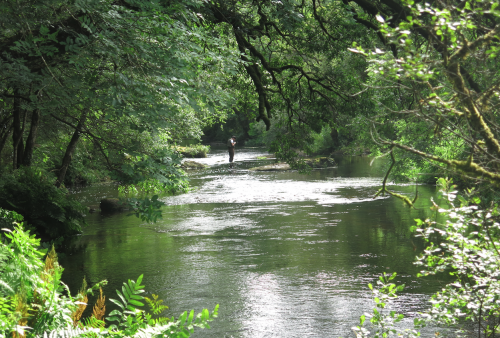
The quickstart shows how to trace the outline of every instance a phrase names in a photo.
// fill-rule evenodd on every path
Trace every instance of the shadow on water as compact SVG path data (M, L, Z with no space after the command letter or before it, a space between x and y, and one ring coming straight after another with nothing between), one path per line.
M120 214L104 217L97 213L88 216L88 226L78 241L85 249L61 260L65 270L63 278L73 291L78 289L85 274L92 283L106 278L111 282L105 291L107 297L115 297L115 291L126 279L135 279L143 273L147 292L158 294L170 308L167 314L178 316L183 310L210 308L220 303L220 314L211 329L195 333L193 337L348 337L363 312L371 311L370 294L367 284L373 282L383 272L399 272L399 282L408 285L395 306L409 317L402 325L409 325L412 316L425 307L429 295L440 287L440 280L415 279L418 268L411 264L423 245L408 231L415 218L425 218L435 188L420 185L417 210L410 210L398 199L382 197L373 199L383 176L383 162L376 162L370 168L368 158L358 157L337 158L338 167L313 171L309 176L292 171L282 172L252 172L247 169L273 161L257 159L266 154L260 149L238 149L231 168L224 149L215 149L207 159L196 159L211 167L190 174L192 193L164 198L163 220L155 224L146 224L135 218ZM413 196L415 186L391 186L400 193ZM101 192L90 190L89 194L112 196L112 191Z

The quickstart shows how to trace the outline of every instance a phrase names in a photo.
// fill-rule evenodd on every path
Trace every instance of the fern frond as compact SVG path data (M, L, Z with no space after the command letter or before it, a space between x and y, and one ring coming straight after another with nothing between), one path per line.
M86 278L84 277L82 282L82 286L76 298L80 300L78 303L77 301L78 307L72 314L71 317L73 319L73 323L74 327L76 327L83 313L87 306L88 299L87 292L87 285Z
M21 315L21 317L18 322L18 327L26 327L28 320L30 307L29 306L26 302L26 295L22 294L17 294L15 295L15 299L14 301L16 306L15 311ZM22 334L18 332L14 332L13 334L13 338L19 338L24 337L24 334Z
M100 291L100 295L96 302L93 309L93 313L92 317L98 320L100 320L104 321L105 309L105 296L103 296L103 292L101 287L99 290Z
M80 319L83 314L84 310L86 309L88 300L88 296L86 295L85 295L82 301L78 302L77 301L78 307L73 313L71 317L73 320L73 325L76 327Z
M82 286L80 290L79 289L79 294L84 295L88 294L87 293L87 288L88 284L86 280L86 279L85 275L82 282Z
M152 294L152 295L153 300L147 297L144 298L145 300L148 304L152 312L156 315L161 314L164 310L168 309L168 306L162 304L164 300L158 299L159 295Z
M54 245L53 244L51 250L48 254L45 260L45 264L44 268L45 272L51 273L56 267L58 261L57 259L57 255L55 251Z
M136 317L139 312L136 306L143 306L144 304L138 301L145 298L139 294L144 293L144 286L140 285L140 284L144 275L140 275L137 282L129 279L127 283L123 283L122 292L115 290L120 300L112 299L111 297L110 301L118 305L120 309L113 310L105 320L112 321L116 321L120 325L126 325L127 321L132 321ZM114 328L117 326L114 324L109 327Z
M57 330L49 332L44 332L43 334L43 338L72 338L77 337L83 335L87 335L90 333L102 334L106 332L101 332L101 330L96 328L75 328L73 329L61 330Z
M95 328L104 329L105 325L105 322L102 320L97 319L93 316L89 318L86 318L83 320L84 324L83 326L89 328Z
M148 338L157 336L170 337L189 337L194 330L194 327L210 328L208 323L217 317L219 305L216 305L212 313L205 309L200 313L195 316L192 310L188 315L188 312L184 312L176 322L174 318L168 324L149 326L148 327L139 329L133 338Z
M15 292L13 288L12 289L10 285L9 287L9 284L4 281L5 280L0 279L0 291L2 287L3 288L4 288L8 291L12 293L14 293Z

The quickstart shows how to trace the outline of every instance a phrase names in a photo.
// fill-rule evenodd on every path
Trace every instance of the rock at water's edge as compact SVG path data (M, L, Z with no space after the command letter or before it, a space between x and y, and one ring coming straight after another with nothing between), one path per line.
M268 165L257 167L251 168L248 170L253 171L283 171L290 170L291 168L289 164L285 163L277 163L275 164Z
M104 198L106 199L102 199L100 203L100 207L101 211L106 212L114 212L123 211L128 209L127 205L123 203L123 202L116 198Z
M335 165L335 161L331 158L327 157L316 157L318 158L305 159L305 163L311 167L314 168L322 168L331 167Z
M331 167L335 165L335 161L331 158L325 157L318 157L316 158L309 158L303 159L306 165L312 168L326 168ZM291 169L290 165L286 163L282 162L278 163L248 169L251 171L286 171Z
M183 161L181 165L181 168L186 169L202 169L208 167L208 166L194 161L186 160L187 161Z

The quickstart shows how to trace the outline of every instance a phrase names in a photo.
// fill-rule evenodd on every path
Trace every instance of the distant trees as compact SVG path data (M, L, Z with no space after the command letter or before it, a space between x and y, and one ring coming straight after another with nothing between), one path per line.
M431 174L423 180L433 179L437 172L449 171L459 172L463 179L482 180L498 183L498 118L496 109L498 98L498 9L494 1L459 1L427 3L416 1L335 1L271 2L262 0L250 2L210 1L199 9L211 27L221 27L232 43L241 53L241 70L252 84L254 106L250 111L269 128L272 121L286 130L278 135L272 149L285 159L294 160L293 148L308 147L312 133L319 133L324 126L331 128L338 146L348 142L371 148L375 153L382 154L393 148L399 149L397 157L404 157L405 161L397 161L393 169L396 175L417 178L421 172ZM241 79L232 82L241 87ZM354 53L345 52L349 47Z
M491 2L437 2L434 8L409 1L305 1L298 3L287 1L179 1L167 3L119 2L5 2L0 8L2 17L0 90L0 151L8 148L10 166L15 169L44 161L57 169L57 184L62 184L76 154L77 144L83 140L88 157L99 160L109 169L120 171L124 153L147 153L167 140L185 135L200 135L202 127L224 117L227 111L236 116L246 135L252 118L263 122L268 130L273 123L280 130L271 149L283 157L293 161L293 148L309 146L313 135L326 127L334 137L336 148L352 143L381 152L389 146L410 148L445 159L430 166L417 151L405 151L408 161L396 163L395 169L411 175L420 170L435 171L437 166L452 167L460 171L469 165L468 176L485 177L488 173L476 171L473 165L445 162L453 159L465 161L463 155L473 149L475 159L491 168L496 145L495 137L497 10ZM382 147L371 146L370 126L375 125ZM458 112L438 116L453 100ZM53 139L60 139L56 147L44 147ZM357 54L348 51L354 41Z

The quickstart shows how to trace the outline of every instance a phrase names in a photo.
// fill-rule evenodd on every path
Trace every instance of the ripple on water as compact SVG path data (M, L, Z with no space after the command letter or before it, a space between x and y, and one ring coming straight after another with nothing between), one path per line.
M162 200L170 205L179 205L199 203L242 203L265 202L276 202L285 200L287 202L314 201L321 204L352 203L372 200L375 193L380 185L380 181L371 178L361 179L353 179L314 181L307 180L307 175L302 181L276 178L270 179L266 175L245 173L237 176L226 176L222 178L204 181L202 185L197 187L195 191L184 195L167 197Z

